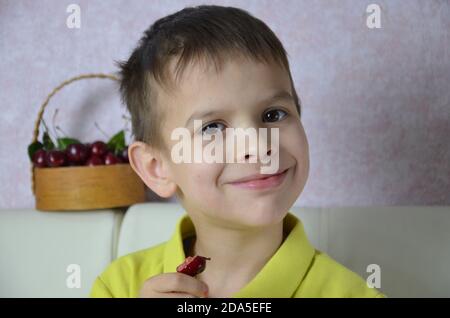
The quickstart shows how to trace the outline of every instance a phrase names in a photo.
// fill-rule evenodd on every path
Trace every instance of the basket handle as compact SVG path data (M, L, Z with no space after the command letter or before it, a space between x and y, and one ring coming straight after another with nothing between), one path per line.
M76 81L93 78L110 79L116 81L120 80L114 75L110 74L96 73L91 74L84 74L77 76L71 78L63 82L53 89L51 93L47 95L46 99L40 107L37 118L35 122L35 125L33 133L33 137L32 142L37 142L39 135L39 129L40 123L42 119L44 111L50 100L54 95L64 87ZM31 163L31 184L33 195L35 194L34 169L33 163Z

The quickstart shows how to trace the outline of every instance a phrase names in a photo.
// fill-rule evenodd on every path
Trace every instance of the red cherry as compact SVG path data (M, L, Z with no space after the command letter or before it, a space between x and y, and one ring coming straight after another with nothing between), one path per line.
M58 150L52 150L48 152L47 153L46 158L46 162L47 166L52 167L60 167L65 165L67 161L66 155L65 152Z
M120 154L121 159L122 157L123 162L128 163L129 163L128 150L128 146L126 146L122 151Z
M97 141L91 144L91 155L95 155L100 157L104 157L106 154L108 150L107 146L104 142L100 141Z
M82 165L87 160L88 156L88 149L85 145L80 143L75 143L77 144L70 144L66 149L66 153L68 161L70 165Z
M84 144L87 150L87 157L88 159L91 155L91 143L86 143Z
M105 165L111 165L121 163L123 162L121 158L115 155L111 152L108 152L105 157L104 162Z
M85 165L88 166L93 166L102 165L104 164L104 160L100 157L95 155L93 155L86 161Z
M198 256L191 257L187 257L183 263L179 265L176 269L177 272L186 274L193 277L202 272L203 272L206 266L206 260L210 260L210 258L205 257L196 255Z
M43 149L38 149L33 155L32 160L35 167L37 167L41 168L46 167L46 151Z

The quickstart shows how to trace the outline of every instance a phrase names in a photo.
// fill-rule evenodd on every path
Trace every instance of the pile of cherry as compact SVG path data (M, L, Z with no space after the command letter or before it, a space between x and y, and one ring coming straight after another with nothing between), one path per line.
M92 143L83 143L76 139L70 138L58 138L56 145L50 138L47 132L44 133L43 142L36 141L28 146L28 151L29 157L35 167L43 168L48 167L79 166L86 166L109 165L124 163L129 163L128 154L128 148L125 144L124 132L122 131L115 135L106 143L102 141L96 141Z

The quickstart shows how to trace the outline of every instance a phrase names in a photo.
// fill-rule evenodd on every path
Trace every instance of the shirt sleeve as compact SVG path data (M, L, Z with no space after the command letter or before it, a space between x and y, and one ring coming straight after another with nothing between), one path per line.
M102 280L100 276L98 276L94 282L94 283L91 290L90 297L93 298L112 298L114 297L111 292L106 285Z

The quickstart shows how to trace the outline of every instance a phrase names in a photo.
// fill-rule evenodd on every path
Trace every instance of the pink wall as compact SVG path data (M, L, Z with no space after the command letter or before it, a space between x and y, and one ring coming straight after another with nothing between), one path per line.
M116 71L113 61L125 59L145 29L158 18L190 5L213 3L241 7L265 21L281 39L289 54L294 79L303 103L303 122L310 144L311 171L307 184L296 205L312 206L427 205L450 205L450 1L325 1L273 1L73 1L0 1L0 93L1 98L0 141L2 152L0 159L0 208L34 207L34 200L30 188L30 172L26 148L32 137L32 131L39 107L49 92L64 79L83 73ZM71 135L86 141L104 137L94 127L94 120L110 135L125 125L120 116L125 112L111 82L94 80L72 85L51 100L45 119L49 124L55 108L60 108L58 124ZM369 29L366 25L366 6L373 2L381 6L382 29ZM66 25L66 8L72 2L81 6L81 29L69 29Z

